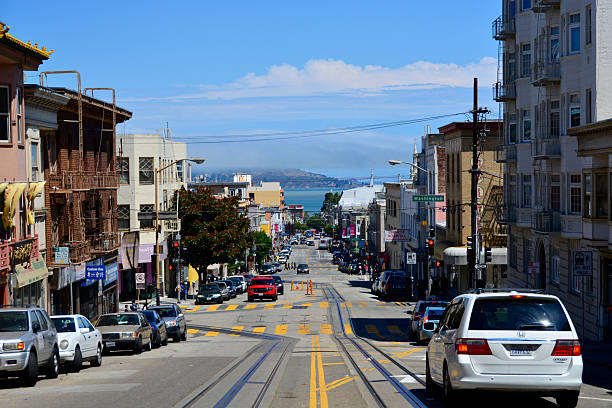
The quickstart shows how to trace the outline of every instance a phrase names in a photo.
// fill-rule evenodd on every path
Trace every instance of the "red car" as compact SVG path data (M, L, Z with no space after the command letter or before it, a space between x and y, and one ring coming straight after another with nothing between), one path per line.
M248 287L248 300L249 302L253 301L257 299L269 298L275 301L278 299L277 287L275 282L273 278L269 277L254 277L251 281Z

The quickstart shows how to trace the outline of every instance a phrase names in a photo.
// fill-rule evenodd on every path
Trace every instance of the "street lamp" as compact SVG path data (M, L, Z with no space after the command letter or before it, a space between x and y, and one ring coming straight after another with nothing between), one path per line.
M202 164L205 160L204 158L188 158L176 160L159 169L154 169L155 202L155 269L156 291L156 305L160 305L160 287L159 264L159 214L158 191L158 174L170 167L180 162L187 161L198 164Z

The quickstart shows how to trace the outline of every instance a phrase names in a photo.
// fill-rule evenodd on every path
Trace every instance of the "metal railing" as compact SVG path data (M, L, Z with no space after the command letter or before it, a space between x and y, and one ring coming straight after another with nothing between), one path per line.
M548 233L557 232L561 232L561 221L560 212L556 211L541 211L533 214L533 229L538 232Z
M531 146L532 150L532 157L535 159L551 159L560 158L561 156L560 142L559 138L550 138L546 139L536 139L532 140Z
M52 193L55 187L60 190L77 190L100 189L113 189L119 187L117 174L113 172L77 171L62 171L57 174L50 174L47 178L48 185Z
M509 144L505 145L498 145L496 152L496 162L501 163L509 163L516 162L517 158L517 148L515 144Z
M504 40L516 35L515 19L508 18L508 16L501 16L492 21L492 35L494 39L499 40Z
M109 252L115 250L120 247L121 240L120 239L120 234L117 232L104 232L93 238L93 244L92 248L94 252Z
M510 100L516 99L516 85L514 82L506 84L501 82L497 82L492 86L493 92L493 99L498 102L502 102Z
M533 12L540 13L548 11L560 7L560 0L532 0L533 3L531 8Z
M502 205L497 208L496 217L497 215L497 222L501 224L515 223L517 218L516 207L507 205Z
M538 86L556 82L560 82L561 78L560 62L553 62L539 61L534 63L532 67L532 76L531 78L533 85Z

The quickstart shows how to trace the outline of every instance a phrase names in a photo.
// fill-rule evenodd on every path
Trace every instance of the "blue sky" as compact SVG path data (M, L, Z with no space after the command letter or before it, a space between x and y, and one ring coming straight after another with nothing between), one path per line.
M134 118L119 128L120 133L151 133L169 124L175 138L199 143L188 144L188 154L208 158L201 170L209 172L217 168L261 167L298 168L339 176L367 176L373 167L378 175L397 173L385 163L391 158L410 160L414 143L424 132L424 123L352 134L254 143L205 144L200 142L216 140L196 136L261 133L333 128L403 120L468 111L472 105L471 77L480 77L480 101L497 115L497 105L491 99L491 85L495 80L497 44L491 37L491 21L499 14L500 0L480 0L423 2L405 1L232 1L115 1L95 2L71 1L49 2L30 0L26 8L20 0L1 0L0 18L11 27L10 33L20 39L34 41L56 51L40 70L76 69L82 73L84 87L115 87L120 105L134 112ZM48 85L76 87L75 82L52 76ZM428 123L433 129L448 122L449 118ZM38 82L37 73L28 73L28 82Z

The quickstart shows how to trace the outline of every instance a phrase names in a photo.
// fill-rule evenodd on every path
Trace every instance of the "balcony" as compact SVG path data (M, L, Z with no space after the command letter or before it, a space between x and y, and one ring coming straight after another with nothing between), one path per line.
M532 76L531 81L532 85L537 86L545 86L559 84L561 80L560 63L558 62L550 62L540 61L532 65Z
M120 233L116 232L104 232L93 238L93 246L91 250L91 254L105 254L113 251L119 248L121 244Z
M168 232L180 232L180 228L181 228L180 224L180 220L176 219L172 219L174 220L166 220L165 223L165 231Z
M0 272L7 271L11 271L15 263L23 263L24 258L28 262L39 257L39 246L38 235L34 235L20 240L0 240ZM29 257L23 253L18 253L21 251L29 251ZM18 252L16 255L15 251L16 247ZM19 257L19 262L15 257Z
M498 102L505 102L516 99L516 84L513 82L509 84L505 84L498 82L493 85L493 99Z
M50 174L47 178L50 193L63 193L75 191L85 191L93 189L118 189L118 176L113 172L103 172L85 171L81 172L75 171L63 171L58 174Z
M535 232L546 233L550 233L561 232L561 219L559 211L540 211L534 214L533 224L533 228Z
M512 163L516 162L517 158L517 149L515 144L510 144L508 145L501 145L497 147L496 154L496 162L501 163Z
M533 0L532 9L533 12L538 13L544 13L551 10L560 8L560 0Z
M559 159L561 156L560 142L558 138L548 138L546 139L534 139L531 144L532 150L532 156L534 160L542 160Z
M582 238L582 234L583 232L582 228L583 224L581 215L561 215L561 233L564 238L573 239L578 239Z
M514 206L502 205L497 208L496 214L496 218L498 223L504 225L511 224L516 222L516 209Z
M510 19L504 16L500 16L492 22L492 35L495 40L506 40L514 37L516 33L515 23L515 19Z

